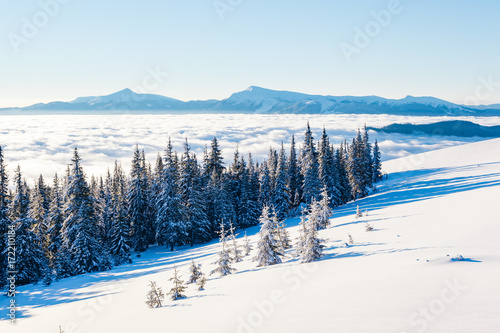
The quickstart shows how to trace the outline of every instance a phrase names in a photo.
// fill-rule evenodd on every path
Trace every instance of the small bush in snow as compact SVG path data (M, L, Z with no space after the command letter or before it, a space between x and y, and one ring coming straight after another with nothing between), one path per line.
M150 290L147 295L147 299L146 304L151 308L157 308L162 306L162 302L164 299L164 295L161 288L156 286L156 282L152 281L150 281Z
M358 218L363 217L363 215L359 207L359 205L358 205L356 210L356 214L355 217Z
M348 240L349 245L353 245L354 243L354 241L351 235L349 234L348 233L349 240L349 242Z

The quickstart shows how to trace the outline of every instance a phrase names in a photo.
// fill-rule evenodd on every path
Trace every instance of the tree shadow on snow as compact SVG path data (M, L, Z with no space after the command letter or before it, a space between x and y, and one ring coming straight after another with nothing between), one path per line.
M426 200L444 196L450 194L468 191L500 185L500 173L491 173L478 175L426 180L419 180L423 177L427 178L433 176L443 174L445 175L451 172L464 171L480 167L476 165L462 167L430 169L403 172L390 175L392 182L386 181L380 183L380 191L372 195L346 204L334 210L333 218L355 215L357 207L362 211L366 210L370 211L385 208L396 205ZM361 223L365 223L369 220L362 218L358 221L350 222L344 225Z

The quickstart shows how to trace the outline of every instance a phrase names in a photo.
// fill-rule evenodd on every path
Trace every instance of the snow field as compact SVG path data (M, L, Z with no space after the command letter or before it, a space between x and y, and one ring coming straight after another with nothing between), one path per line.
M80 332L265 332L494 332L500 325L500 241L500 212L497 204L500 193L500 140L496 139L436 151L385 162L383 167L390 177L378 186L378 193L335 209L329 229L319 231L320 237L328 239L323 258L319 261L301 265L290 251L283 264L257 268L250 258L255 257L258 226L246 230L254 249L243 262L234 264L236 272L226 277L208 276L220 248L217 241L193 248L183 247L172 253L162 247L153 247L132 263L108 271L67 278L46 287L40 284L18 287L18 322L14 327L5 318L8 298L0 297L1 332L57 332L60 324L65 333ZM149 309L145 303L149 280L155 281L166 293L171 287L169 281L175 264L180 270L183 280L187 280L191 258L201 264L208 281L204 291L197 291L196 285L188 285L187 298L175 301L165 300L163 308ZM298 236L298 218L286 220L293 240ZM367 216L355 219L357 205L363 211L368 210ZM365 232L366 221L375 227L373 231ZM352 235L355 244L347 246L348 234ZM466 260L451 260L460 253ZM242 245L243 231L239 231L238 241Z

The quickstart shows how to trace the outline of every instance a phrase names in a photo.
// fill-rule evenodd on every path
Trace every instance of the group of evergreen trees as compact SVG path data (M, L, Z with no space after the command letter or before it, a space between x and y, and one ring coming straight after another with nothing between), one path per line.
M260 163L253 162L251 154L245 159L236 148L232 163L225 166L217 138L213 139L210 147L206 147L201 164L185 139L183 154L177 154L169 140L163 156L158 155L154 167L146 161L144 152L135 147L130 175L126 175L119 163L104 177L92 177L88 180L82 167L80 155L76 147L65 175L61 178L56 174L51 186L40 176L32 187L28 186L19 166L15 170L12 187L10 187L2 149L0 149L0 285L4 285L7 250L7 232L9 227L15 229L17 284L34 283L42 279L48 284L52 279L109 269L113 266L131 261L131 252L143 252L152 244L167 245L172 251L177 246L206 242L218 236L221 223L239 229L257 225L263 207L271 207L277 219L281 221L290 215L300 213L300 204L310 205L327 197L331 208L367 195L372 185L381 178L380 153L376 142L371 147L366 129L358 132L352 143L344 142L337 148L333 148L324 129L319 142L315 142L308 123L303 144L298 153L294 136L288 154L282 144L279 150L270 147L268 159Z

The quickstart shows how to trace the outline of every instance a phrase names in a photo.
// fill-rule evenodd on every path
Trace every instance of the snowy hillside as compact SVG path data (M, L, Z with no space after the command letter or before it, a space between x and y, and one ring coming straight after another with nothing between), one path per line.
M179 267L185 281L188 276L188 268L191 258L201 265L207 276L219 250L218 242L192 248L182 248L172 253L161 247L153 247L132 263L108 271L67 278L48 287L31 285L18 287L18 322L14 327L5 319L9 298L0 297L0 332L59 332L59 324L65 333L86 332L384 332L495 332L500 326L500 286L500 213L497 208L500 195L500 138L411 156L386 162L383 167L390 177L381 183L376 194L344 206L334 211L330 228L320 231L320 236L327 239L324 259L314 263L300 264L290 251L284 263L266 268L256 268L250 257L235 265L236 273L222 278L210 276L204 291L197 291L194 285L188 286L186 299L165 302L162 308L149 309L145 303L149 280L155 281L165 291L170 290L173 265ZM286 220L292 236L297 237L298 218ZM258 227L245 230L255 246ZM368 210L367 216L355 219L356 205L363 211ZM365 222L371 223L375 230L366 233ZM348 233L355 243L347 246ZM459 254L466 260L454 260Z

